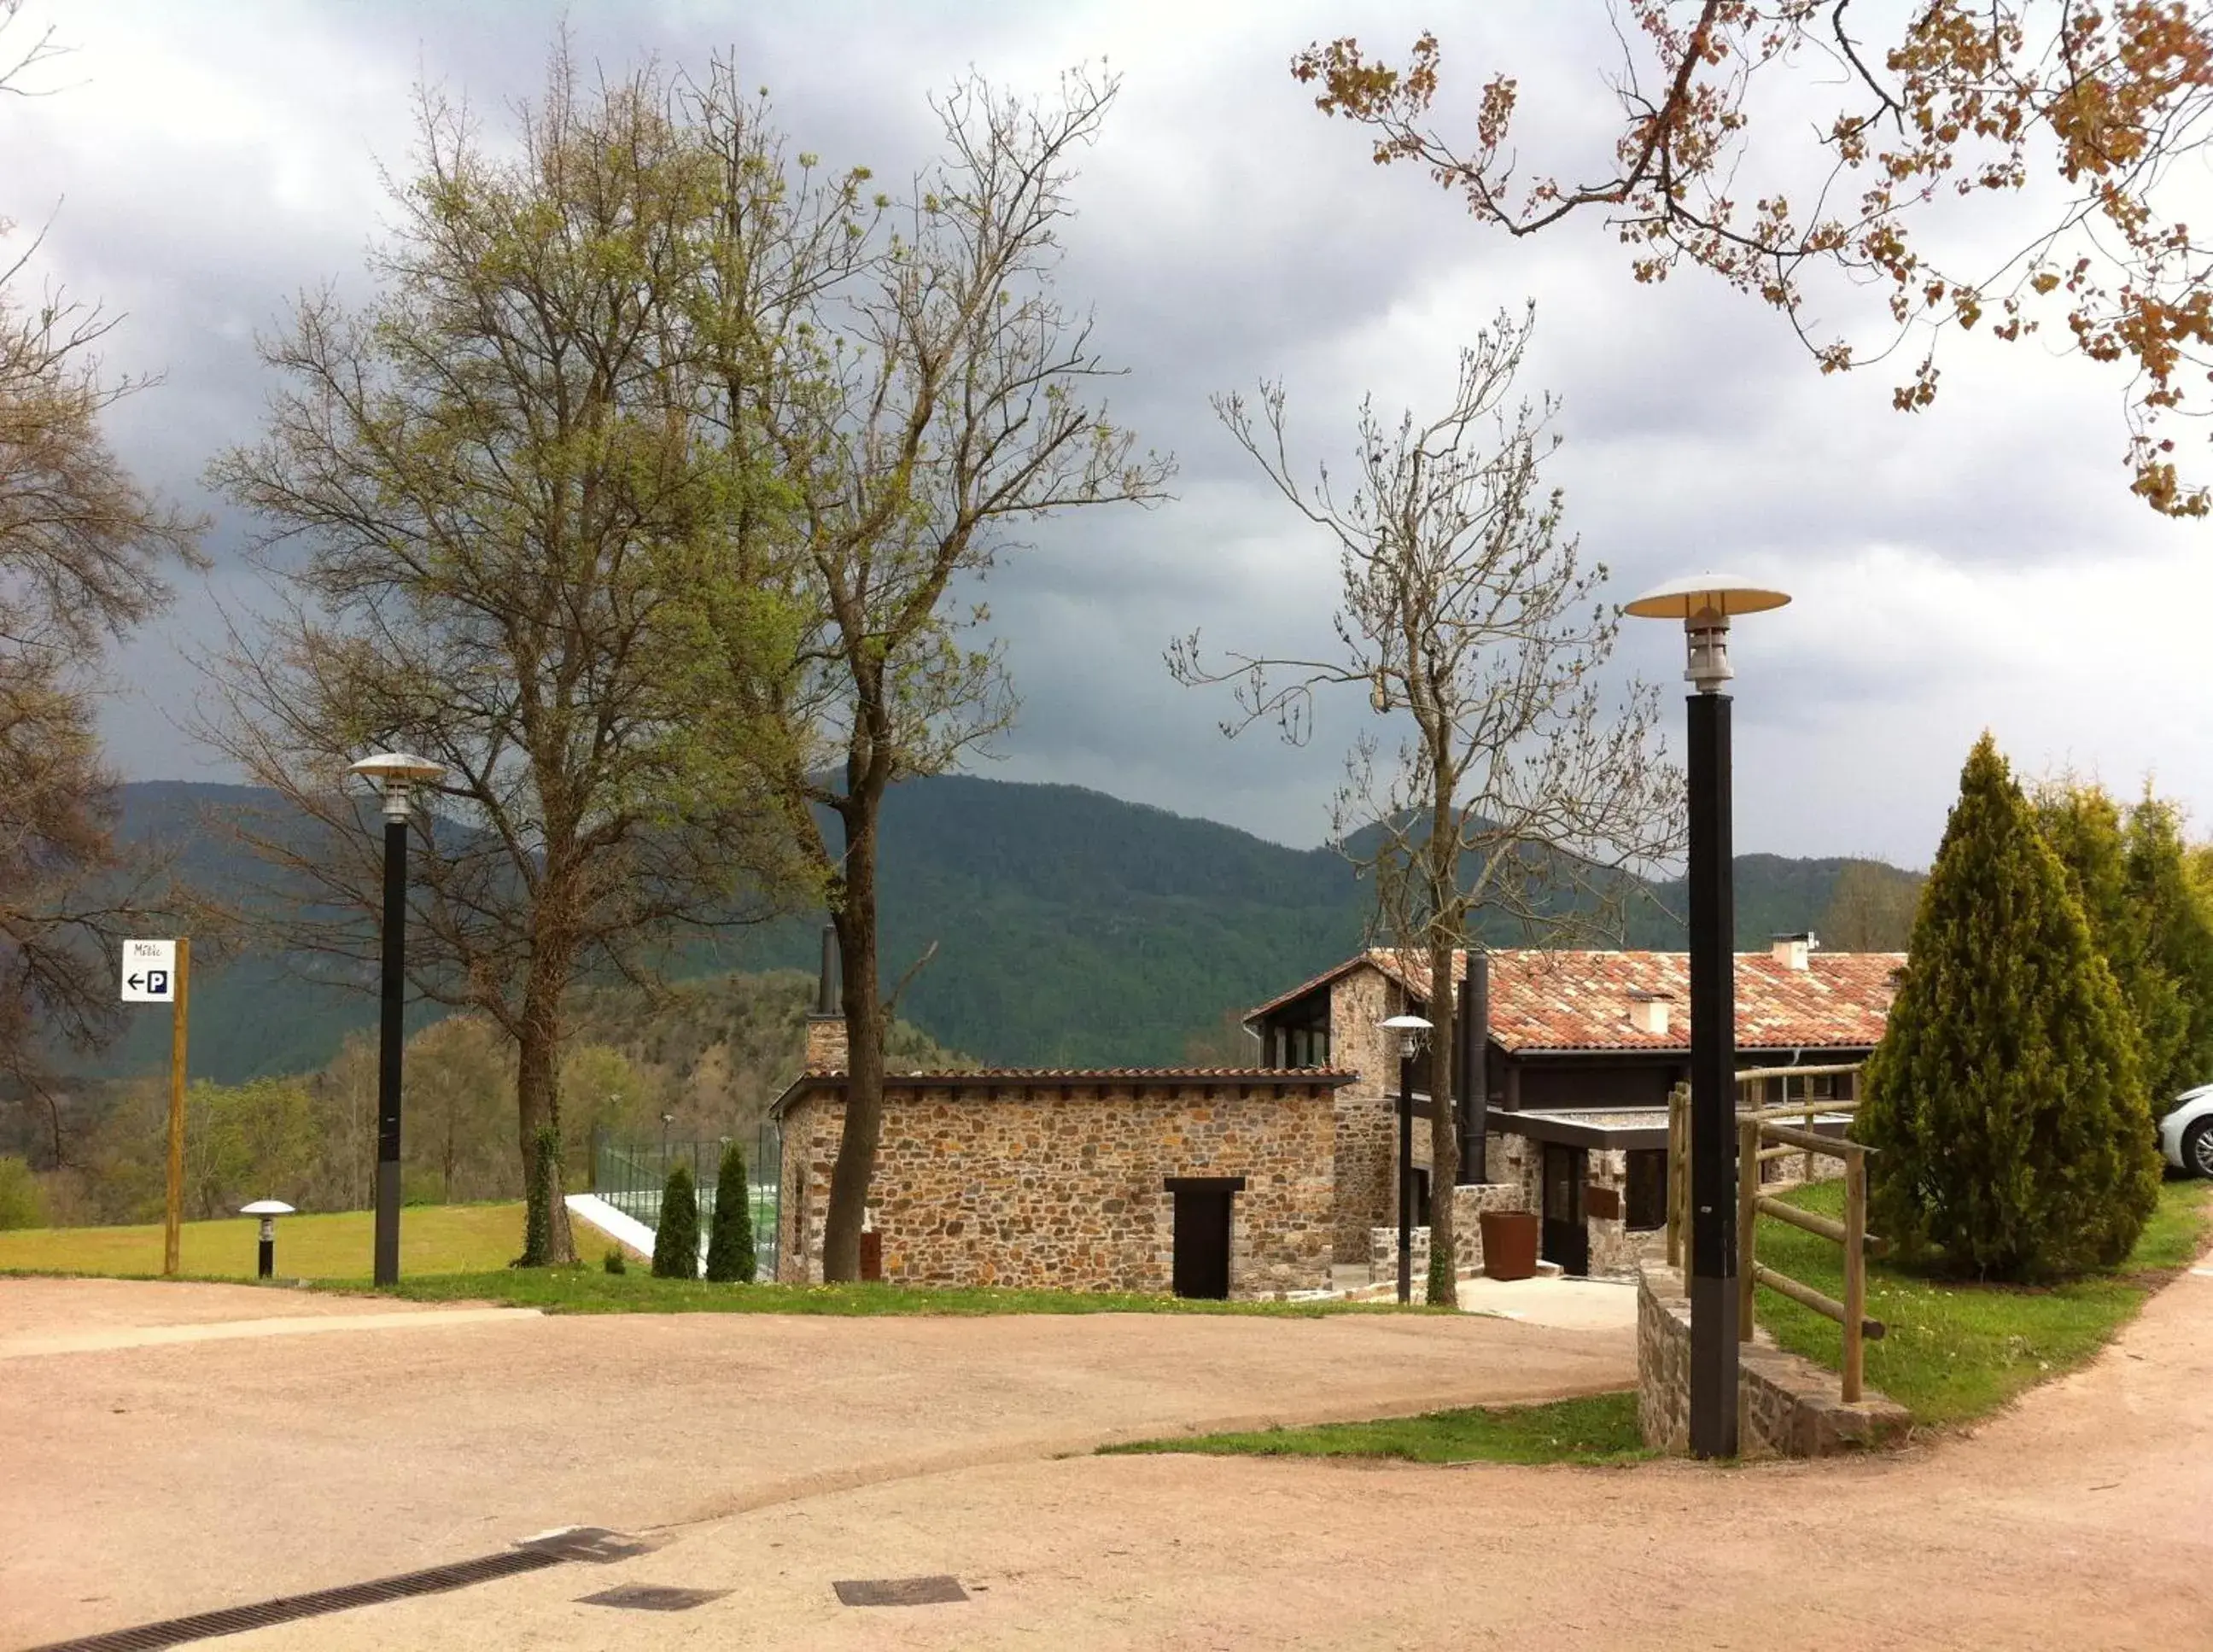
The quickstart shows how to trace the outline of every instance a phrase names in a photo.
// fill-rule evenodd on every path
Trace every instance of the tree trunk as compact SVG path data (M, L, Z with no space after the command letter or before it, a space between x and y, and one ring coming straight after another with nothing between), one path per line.
M842 899L832 917L838 931L848 1053L843 1131L831 1180L823 1240L823 1280L845 1283L859 1278L861 1234L881 1132L883 1102L883 1011L878 972L875 796L854 799L860 825L847 821Z
M1456 1262L1453 1220L1453 1192L1459 1167L1457 1100L1454 1092L1454 1058L1457 994L1450 944L1432 943L1430 954L1430 982L1429 1018L1434 1025L1430 1034L1431 1119L1431 1189L1430 1204L1430 1274L1426 1300L1432 1305L1457 1306Z
M542 957L533 963L527 985L517 1048L517 1087L520 1160L523 1171L526 1204L536 1170L538 1131L549 1125L558 1132L560 1125L558 1064L560 1029L560 996L570 972ZM567 1264L576 1259L566 1206L557 1191L548 1211L548 1264Z

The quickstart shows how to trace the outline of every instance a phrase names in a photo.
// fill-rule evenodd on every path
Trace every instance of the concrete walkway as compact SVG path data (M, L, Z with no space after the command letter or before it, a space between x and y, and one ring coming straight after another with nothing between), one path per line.
M1457 1304L1464 1311L1497 1315L1529 1324L1564 1329L1634 1331L1637 1317L1637 1289L1634 1282L1565 1277L1541 1277L1516 1281L1500 1281L1479 1277L1458 1283Z
M794 1504L827 1509L863 1488L988 1466L1036 1463L1116 1440L1190 1430L1354 1418L1623 1387L1633 1381L1633 1338L1625 1331L1564 1330L1482 1317L1100 1315L875 1319L753 1315L550 1316L374 1305L377 1326L331 1325L320 1334L267 1334L268 1320L363 1316L365 1301L229 1286L0 1278L0 1333L13 1340L98 1336L101 1345L16 1353L0 1387L0 1438L9 1442L8 1495L0 1500L0 1649L372 1579L491 1552L529 1534L572 1524L669 1533ZM262 1633L267 1644L326 1645L339 1632L336 1618ZM418 1638L410 1628L390 1644L514 1644L509 1631ZM607 1569L558 1567L564 1588L605 1587L636 1562ZM254 1333L179 1342L150 1332L259 1323ZM599 1622L594 1645L631 1638L642 1617ZM424 1603L434 1612L472 1611L467 1590Z

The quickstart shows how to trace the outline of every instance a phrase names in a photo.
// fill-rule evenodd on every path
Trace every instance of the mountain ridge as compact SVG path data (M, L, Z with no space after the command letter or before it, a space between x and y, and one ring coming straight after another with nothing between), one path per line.
M1372 891L1333 849L1295 850L1231 826L1080 788L954 775L911 782L887 796L881 841L883 978L893 982L934 942L938 950L905 991L898 1011L942 1044L995 1064L1132 1064L1185 1059L1197 1040L1226 1039L1225 1017L1318 972L1359 947ZM195 981L192 1070L224 1082L320 1066L350 1030L374 1023L375 998L329 978L373 986L374 966L304 969L295 961L251 952ZM253 870L241 849L204 829L205 811L274 805L277 796L253 788L181 781L129 782L119 789L125 838L168 848L186 878L209 887L245 882ZM1807 859L1756 854L1737 858L1738 944L1763 947L1770 933L1813 927L1849 857ZM725 971L814 967L820 915L747 928L687 950L671 973L681 979ZM1631 945L1681 947L1682 882L1650 885L1631 925ZM152 1070L167 1058L167 1016L142 1015L98 1068L110 1074ZM442 1012L424 1003L410 1018L424 1023Z

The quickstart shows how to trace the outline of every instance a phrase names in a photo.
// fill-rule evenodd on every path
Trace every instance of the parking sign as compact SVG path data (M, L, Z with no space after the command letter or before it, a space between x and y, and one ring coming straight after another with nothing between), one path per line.
M121 1001L126 1003L170 1003L174 1001L176 942L173 939L129 939L125 941L122 959Z

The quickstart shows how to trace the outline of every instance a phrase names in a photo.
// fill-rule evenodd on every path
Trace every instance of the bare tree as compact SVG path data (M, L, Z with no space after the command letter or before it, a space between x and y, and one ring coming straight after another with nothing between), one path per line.
M1335 659L1230 654L1222 668L1204 664L1197 632L1170 649L1170 669L1186 686L1236 680L1238 715L1222 725L1227 735L1267 719L1295 744L1309 736L1314 691L1332 684L1363 686L1378 716L1402 715L1412 725L1389 760L1372 732L1359 738L1334 808L1334 837L1377 885L1376 930L1430 981L1431 1135L1430 1301L1455 1301L1451 1187L1460 1166L1453 1081L1454 955L1502 924L1533 936L1620 933L1637 877L1681 848L1684 778L1661 753L1656 692L1635 683L1614 701L1600 681L1614 645L1619 615L1596 600L1606 568L1583 565L1577 541L1561 538L1562 494L1541 486L1555 403L1509 400L1533 323L1533 308L1520 320L1504 314L1461 355L1456 391L1446 412L1424 424L1409 413L1387 430L1366 401L1357 426L1356 485L1342 502L1326 467L1310 488L1298 479L1287 448L1283 388L1264 382L1257 410L1237 395L1216 399L1216 413L1290 503L1338 543L1342 584Z
M765 125L733 131L655 69L587 88L563 44L554 54L545 101L523 113L513 159L481 142L463 113L423 96L419 175L394 193L399 231L373 261L382 294L362 314L309 296L265 356L283 376L262 442L219 460L216 478L268 526L258 552L279 594L274 613L237 623L213 671L224 705L206 735L318 831L268 820L242 829L278 876L260 917L286 945L369 957L381 903L376 829L339 789L347 762L381 745L418 751L448 767L412 876L410 968L421 991L485 1015L514 1043L519 1155L529 1165L541 1125L560 1126L559 1052L565 995L579 978L606 974L653 984L665 946L688 928L738 920L783 890L795 869L779 820L738 767L727 719L706 739L676 660L701 561L769 532L776 479L718 437L716 369L736 359L726 276L740 269L754 283L847 242L859 176L791 186ZM564 1212L554 1201L551 1261L573 1256Z
M706 608L710 635L740 638L704 698L744 728L783 728L786 737L741 742L766 760L758 772L824 887L840 943L849 1063L842 1142L832 1179L824 1237L825 1277L857 1277L862 1223L881 1131L884 1030L898 1000L880 973L877 875L881 806L891 784L947 770L1009 725L1015 704L998 647L968 640L989 614L967 590L1009 546L1012 527L1064 508L1158 498L1171 468L1084 397L1088 384L1108 374L1091 346L1088 319L1070 314L1052 288L1074 155L1095 137L1117 88L1076 72L1064 78L1058 103L1025 104L972 78L937 107L950 154L899 209L896 232L872 245L867 266L819 296L805 371L754 380L785 391L756 412L792 497L796 548L783 609L808 618L781 670L761 673L757 603L776 574L733 563Z
M1852 859L1841 867L1819 925L1820 938L1830 948L1846 951L1905 951L1925 876L1869 859Z
M68 1154L50 1060L58 1045L88 1052L118 1030L113 983L117 938L158 897L158 866L118 846L113 777L101 763L95 728L102 652L167 606L164 564L198 565L198 521L157 499L127 472L100 428L107 409L143 381L103 376L94 347L118 320L52 288L27 302L20 290L36 243L0 265L0 1086L16 1104L43 1111L49 1152L58 1164ZM59 51L50 31L1 52L0 91L23 94L22 74ZM0 4L0 33L17 17L19 5Z

